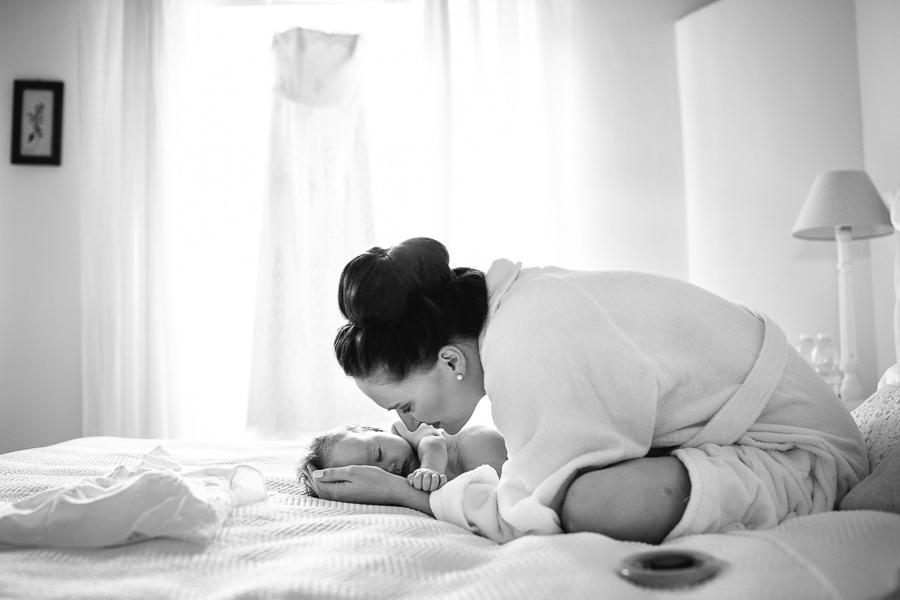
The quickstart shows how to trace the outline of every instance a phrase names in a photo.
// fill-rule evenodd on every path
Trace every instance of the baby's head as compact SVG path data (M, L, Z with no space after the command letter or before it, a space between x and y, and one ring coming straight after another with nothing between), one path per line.
M330 430L316 436L308 446L307 453L298 463L297 468L298 479L306 485L306 467L312 471L320 469L357 465L365 465L376 466L388 472L405 477L420 466L417 454L407 441L401 437L375 427L356 425L350 425L345 427ZM308 484L307 489L311 495L315 495Z

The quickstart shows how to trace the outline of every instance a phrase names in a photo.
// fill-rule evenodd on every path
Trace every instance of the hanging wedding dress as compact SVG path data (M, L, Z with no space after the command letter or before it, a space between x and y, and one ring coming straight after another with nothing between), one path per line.
M248 421L251 432L268 437L291 437L301 430L317 430L363 419L371 405L338 367L332 347L335 332L342 321L337 306L337 288L340 271L349 259L373 245L372 213L359 80L359 39L357 35L325 33L300 27L275 35L272 48L275 70L271 123L268 197L263 221Z

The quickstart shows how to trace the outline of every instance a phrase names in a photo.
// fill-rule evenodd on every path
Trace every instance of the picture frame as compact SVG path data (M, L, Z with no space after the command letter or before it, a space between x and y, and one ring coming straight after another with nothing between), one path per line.
M35 165L61 165L63 118L64 85L61 81L27 80L15 80L13 88L13 103L11 149L11 160L12 164Z

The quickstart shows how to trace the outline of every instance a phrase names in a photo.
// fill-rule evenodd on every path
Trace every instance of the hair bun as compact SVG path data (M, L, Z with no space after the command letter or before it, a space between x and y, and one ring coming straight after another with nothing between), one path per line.
M447 284L455 276L449 265L449 254L444 244L429 238L412 238L394 246L387 250L375 247L350 261L342 272L339 290L339 308L346 319L358 327L367 327L396 324L403 319L411 303L430 290Z
M445 285L453 278L453 272L449 265L449 253L443 244L431 238L420 237L410 239L392 247L387 253L387 257L395 262L410 293L417 291L421 292Z

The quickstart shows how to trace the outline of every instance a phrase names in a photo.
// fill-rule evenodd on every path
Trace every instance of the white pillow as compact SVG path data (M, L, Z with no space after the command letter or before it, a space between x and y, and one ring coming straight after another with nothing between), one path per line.
M900 440L900 385L888 385L878 390L864 402L851 412L861 432L866 445L871 470L875 470L879 462L888 455Z
M840 504L840 510L881 510L900 514L900 385L890 385L880 389L852 412L865 441L870 465L871 473L845 496Z
M900 444L896 444L891 452L882 460L878 464L871 474L851 490L843 499L840 504L840 510L879 510L900 514Z

